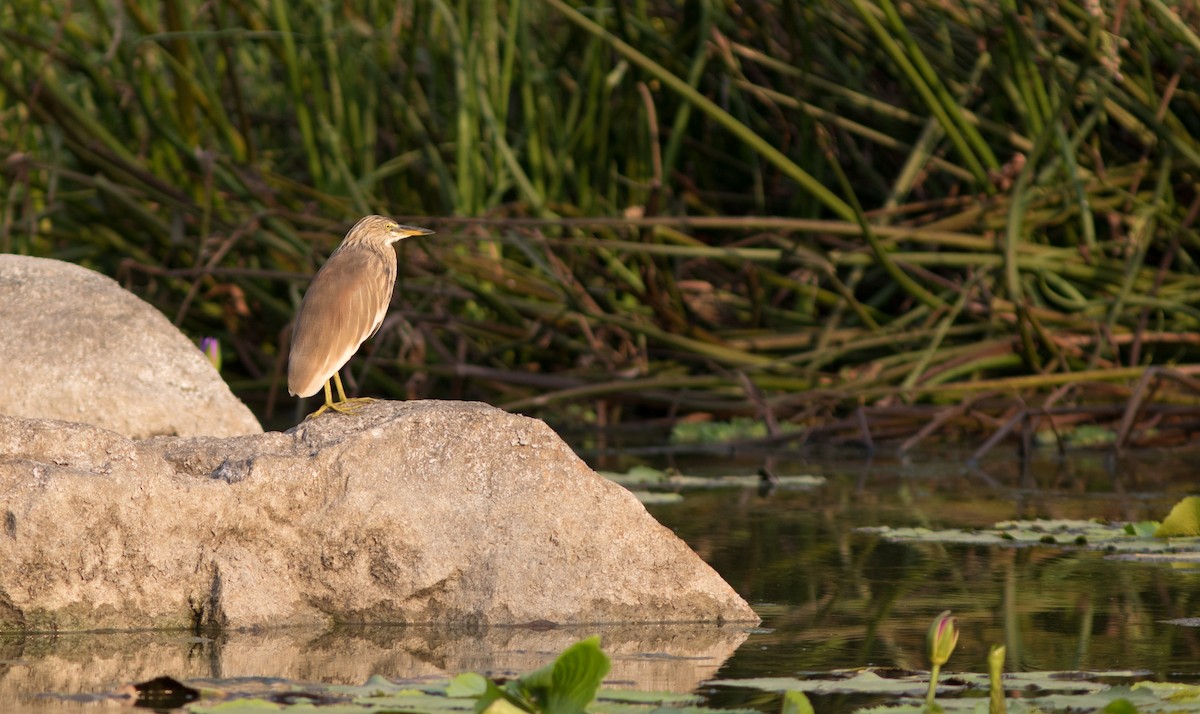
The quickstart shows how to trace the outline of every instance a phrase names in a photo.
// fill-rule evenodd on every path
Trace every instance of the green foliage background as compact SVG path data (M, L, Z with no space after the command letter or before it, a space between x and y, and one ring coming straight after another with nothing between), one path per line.
M1098 381L1130 384L1150 365L1191 364L1200 345L1200 277L1195 263L1200 39L1196 7L1151 0L996 2L541 0L330 3L313 0L11 0L0 7L0 251L61 258L110 274L160 308L190 335L222 338L226 379L263 414L280 407L287 327L309 276L359 214L383 212L435 228L439 236L401 245L404 264L392 316L352 366L351 383L378 396L470 397L545 415L618 421L624 404L646 413L700 410L806 420L864 402L951 401L991 390L1036 392Z

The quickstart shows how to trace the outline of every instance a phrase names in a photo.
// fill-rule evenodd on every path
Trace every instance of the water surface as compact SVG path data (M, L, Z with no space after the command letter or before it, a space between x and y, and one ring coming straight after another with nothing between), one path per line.
M842 667L879 666L928 669L923 652L927 626L939 611L953 609L963 634L947 670L985 671L985 655L992 644L1007 643L1009 670L1148 670L1153 677L1184 681L1200 680L1200 630L1164 621L1200 615L1200 570L1185 566L1115 560L1098 551L1056 547L1008 548L931 544L892 544L855 529L873 525L981 528L1008 519L1060 518L1129 521L1161 519L1178 499L1196 491L1195 456L1184 453L1145 453L1119 459L1097 453L1077 453L1065 458L1042 452L1025 468L1018 459L999 455L976 468L966 468L958 455L907 461L884 457L870 460L839 455L777 464L778 472L826 475L826 485L809 492L714 492L689 495L683 502L652 509L754 605L768 631L752 634L720 671L722 677L787 676Z

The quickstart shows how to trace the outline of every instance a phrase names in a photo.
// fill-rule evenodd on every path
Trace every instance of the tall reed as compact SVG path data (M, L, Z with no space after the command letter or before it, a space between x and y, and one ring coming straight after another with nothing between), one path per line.
M909 3L861 0L694 3L537 0L333 4L314 0L92 0L87 3L10 1L0 9L0 250L62 258L114 275L195 336L216 335L229 344L226 375L239 393L264 410L278 395L286 328L309 276L357 214L381 211L431 225L439 236L405 246L396 309L350 379L359 389L386 396L462 396L555 416L630 404L603 419L695 410L807 419L806 400L823 400L832 416L861 404L940 400L996 387L1034 396L1073 381L1111 381L1128 390L1148 367L1195 363L1200 345L1200 279L1195 258L1200 158L1197 10L1156 0Z

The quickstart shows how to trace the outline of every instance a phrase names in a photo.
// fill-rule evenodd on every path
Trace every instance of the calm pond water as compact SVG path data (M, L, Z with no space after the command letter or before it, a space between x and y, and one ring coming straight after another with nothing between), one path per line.
M951 608L959 618L961 641L946 671L981 671L990 644L1007 642L1010 670L1147 670L1152 677L1200 681L1200 630L1163 621L1200 615L1200 570L1112 560L1098 552L1045 547L1017 548L890 544L855 530L859 526L985 527L1012 518L1101 518L1121 521L1160 519L1179 498L1195 490L1196 456L1188 453L1144 453L1117 459L1102 454L1076 453L1064 459L1047 450L1025 467L1015 458L1000 453L973 470L964 467L961 453L926 454L907 461L847 451L775 458L775 473L824 475L826 484L810 490L721 489L689 492L682 501L650 508L753 604L764 620L761 627L642 626L598 629L615 665L609 681L617 686L684 691L700 688L716 706L749 705L777 711L774 695L701 685L706 679L790 675L869 665L925 669L923 646L927 625L938 612ZM299 682L358 684L374 673L394 678L442 678L465 670L510 675L533 669L596 628L458 630L432 627L361 627L322 633L296 630L230 634L214 640L162 632L0 636L0 712L79 712L119 706L103 696L124 684L166 675L232 689L271 689ZM677 460L682 471L704 475L754 473L762 463L753 458L723 459L708 457ZM845 708L817 701L819 712Z
M1147 670L1155 677L1183 681L1200 680L1200 630L1162 621L1200 615L1200 570L1180 565L1139 563L1109 559L1101 552L1059 547L1007 548L933 544L893 544L854 530L860 526L986 527L1007 519L1060 518L1130 521L1162 519L1179 498L1197 492L1196 454L1154 453L1116 459L1100 454L1077 453L1064 460L1048 453L1038 455L1027 470L1016 460L1000 456L971 471L958 458L905 462L883 457L869 461L839 457L783 464L778 473L816 473L829 479L823 487L806 492L712 492L687 496L684 502L652 509L714 567L761 613L767 631L753 634L719 670L722 677L786 676L841 667L877 666L928 669L924 654L926 630L936 613L952 608L963 634L947 670L984 671L989 646L1007 642L1007 670Z

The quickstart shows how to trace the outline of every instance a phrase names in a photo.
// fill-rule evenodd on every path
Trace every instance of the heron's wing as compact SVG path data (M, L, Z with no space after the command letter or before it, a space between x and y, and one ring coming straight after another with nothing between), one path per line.
M288 374L289 391L300 396L312 396L351 358L362 342L379 329L387 310L395 280L395 267L375 250L337 251L316 274L303 299L293 331Z

